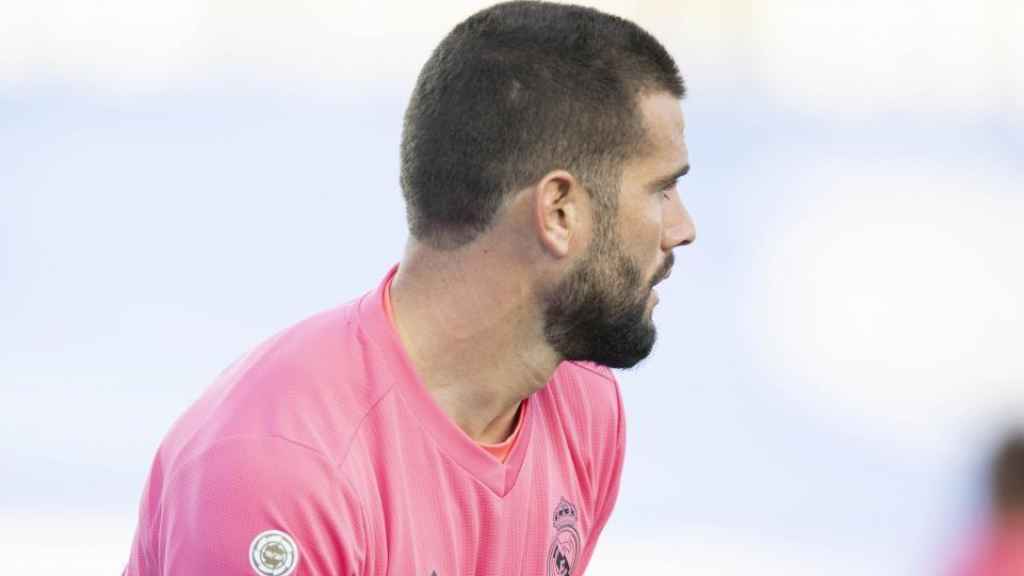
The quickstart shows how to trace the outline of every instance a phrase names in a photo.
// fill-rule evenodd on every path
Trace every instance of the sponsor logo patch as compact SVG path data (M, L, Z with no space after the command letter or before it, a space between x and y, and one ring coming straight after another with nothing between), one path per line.
M284 532L276 530L269 530L256 535L251 544L249 554L250 563L256 573L262 576L288 576L293 572L299 562L299 548L291 536Z

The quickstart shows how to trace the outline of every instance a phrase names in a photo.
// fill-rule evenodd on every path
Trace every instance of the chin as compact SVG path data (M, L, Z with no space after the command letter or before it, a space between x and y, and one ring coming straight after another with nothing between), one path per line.
M627 335L623 337L627 345L614 350L605 350L600 359L594 361L610 368L617 368L621 369L632 368L651 355L657 338L657 331L654 325L650 320L646 318Z

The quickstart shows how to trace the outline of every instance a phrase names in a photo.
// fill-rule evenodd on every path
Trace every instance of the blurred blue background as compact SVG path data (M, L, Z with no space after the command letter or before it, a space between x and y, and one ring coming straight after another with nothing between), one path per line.
M619 503L588 573L785 574L938 574L946 568L981 515L983 465L1002 429L1024 418L1024 266L1024 60L1024 7L1008 2L659 2L639 0L591 4L641 23L670 47L690 86L684 109L693 170L680 189L698 228L698 242L677 252L677 270L660 291L658 350L649 361L619 375L628 412L628 453ZM449 28L486 3L450 2L413 7L394 2L119 2L0 2L0 387L7 402L0 424L0 543L18 567L45 574L118 572L127 558L138 500L153 453L170 424L227 364L263 338L305 316L370 290L401 254L406 235L397 171L401 117L419 67Z

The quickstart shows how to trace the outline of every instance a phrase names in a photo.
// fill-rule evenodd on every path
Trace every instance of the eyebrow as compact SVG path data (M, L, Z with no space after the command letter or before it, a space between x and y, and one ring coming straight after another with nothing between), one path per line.
M690 171L690 165L687 164L669 175L658 179L650 184L650 190L661 190L669 186L685 175Z

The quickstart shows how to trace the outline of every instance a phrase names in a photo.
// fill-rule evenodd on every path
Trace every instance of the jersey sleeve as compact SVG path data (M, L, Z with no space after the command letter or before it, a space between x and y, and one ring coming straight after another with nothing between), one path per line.
M233 437L220 440L180 466L164 487L157 523L156 554L161 574L193 574L293 576L358 576L363 574L367 538L365 519L358 499L327 458L317 451L284 438L272 437Z

